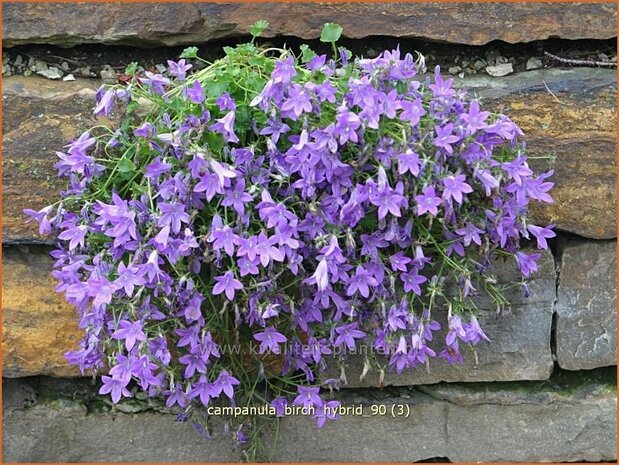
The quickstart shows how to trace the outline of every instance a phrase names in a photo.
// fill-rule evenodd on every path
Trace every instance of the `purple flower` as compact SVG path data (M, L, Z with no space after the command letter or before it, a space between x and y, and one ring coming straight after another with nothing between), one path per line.
M73 225L61 233L57 236L62 240L69 240L69 250L72 251L78 246L84 247L85 243L85 238L88 231L88 226L84 225Z
M345 108L341 108L338 113L336 120L335 133L339 138L340 144L344 144L349 141L357 143L359 139L356 130L361 126L361 122L358 116Z
M97 116L105 115L103 116L108 117L110 113L115 102L115 89L110 89L103 91L100 87L98 94L102 92L102 95L98 101L98 104L93 113Z
M320 387L314 387L298 386L297 389L298 394L293 401L293 405L302 405L308 409L312 407L316 407L321 406L323 402L319 395Z
M133 323L127 320L120 320L118 323L118 328L112 335L112 339L124 340L126 349L129 351L133 348L136 342L146 340L146 335L143 331L143 327L140 321L133 322Z
M132 395L126 387L129 381L129 380L118 379L108 376L102 376L103 384L99 391L99 394L106 394L111 393L112 400L115 404L119 402L122 397L132 397Z
M426 186L423 191L423 194L414 196L417 203L417 215L420 216L426 213L429 213L435 217L438 213L438 208L441 204L441 199L436 196L435 188L432 186Z
M361 294L365 298L369 297L369 286L376 286L380 283L361 265L358 265L356 269L355 275L349 279L347 288L346 293L348 296L352 296L357 292Z
M319 291L323 291L327 288L329 283L328 270L328 263L326 259L322 259L319 263L313 276L316 282Z
M116 289L123 289L130 298L133 294L135 287L145 284L145 281L140 273L140 269L132 264L126 265L121 262L118 266L118 278L112 283Z
M178 80L184 80L186 77L186 72L194 66L187 63L185 59L181 59L177 62L169 60L167 61L168 65L168 71L170 75L176 76Z
M398 172L401 174L405 174L409 170L413 176L418 177L420 170L420 163L418 154L411 150L407 150L406 152L398 155L399 168Z
M452 144L460 141L460 137L452 134L454 127L453 123L448 123L443 127L437 126L435 129L436 133L436 137L433 142L435 146L444 149L449 155L453 154L453 149L451 145Z
M284 335L280 333L272 326L269 326L265 328L263 332L254 333L253 337L261 343L259 349L259 353L265 353L267 350L275 354L279 354L281 350L279 346L280 343L284 343L288 340Z
M205 100L206 97L205 92L201 84L198 80L194 80L193 84L185 86L183 89L183 95L187 98L194 103L198 104L202 104Z
M443 194L443 198L447 200L453 198L457 202L461 204L463 201L463 194L474 192L470 185L465 182L466 177L463 175L458 175L456 176L448 176L443 179L443 183L444 189Z
M540 227L533 225L529 225L528 230L534 235L537 240L537 245L538 249L547 249L548 245L546 239L556 237L556 233L552 229L555 225L549 225L545 227Z
M485 333L479 324L477 318L473 315L467 328L466 329L466 334L464 340L469 342L474 345L478 344L482 339L490 343L490 340Z
M217 122L211 126L211 130L219 133L223 135L226 142L236 143L240 142L234 131L235 117L236 114L235 111L229 111L224 117L214 120Z
M153 92L163 95L165 92L165 86L169 85L171 81L160 74L153 73L149 71L145 71L144 73L146 77L144 78L139 78L140 81L150 87Z
M303 87L297 84L293 84L289 91L289 97L281 104L281 109L283 116L287 117L293 120L297 120L303 112L311 112L312 108L310 97Z
M278 61L275 64L275 68L271 75L271 78L274 83L280 83L285 85L290 83L292 78L297 75L297 73L294 67L294 61L292 57L290 57L284 60Z
M47 235L51 233L52 229L51 223L48 218L49 212L50 214L53 206L47 206L38 211L30 209L24 209L23 212L31 218L27 222L34 220L39 223L39 235Z
M464 228L455 229L457 234L463 237L464 245L468 247L472 242L480 246L482 245L480 234L483 234L484 230L477 228L472 222L468 222Z
M167 203L159 202L157 206L160 211L161 211L162 215L159 219L158 224L159 227L171 226L171 230L177 235L180 231L183 223L189 223L190 217L185 210L185 206L180 203L175 202L171 203Z
M400 278L404 284L403 288L405 292L413 292L418 295L421 295L421 291L420 284L421 284L427 281L426 277L418 274L416 270L412 270L411 272L405 273L400 273Z
M234 395L234 386L240 384L239 380L229 374L226 370L222 370L219 375L213 386L214 397L218 397L222 391L228 398L232 399Z
M541 258L541 254L537 253L530 254L528 255L522 252L516 252L515 257L518 265L523 276L528 277L533 273L538 271L537 262Z
M218 397L214 394L215 390L212 384L208 382L208 381L205 375L201 375L198 382L194 383L187 396L192 399L198 397L199 397L200 401L204 406L208 406L209 402L212 397Z
M164 395L168 396L166 400L166 407L171 409L174 405L178 405L181 408L185 408L188 404L188 397L186 392L182 389L180 385L178 385L172 390L164 391Z
M217 295L221 294L225 292L226 296L230 301L234 300L235 291L243 289L244 287L242 283L239 280L235 279L234 275L232 271L227 271L224 275L215 277L215 281L217 282L212 291L213 295Z
M373 193L370 197L370 202L378 207L378 219L380 220L386 217L389 212L394 216L401 217L401 208L407 207L408 203L405 196L403 194L403 185L400 181L395 189L385 188L381 191Z
M395 271L402 271L407 272L407 264L411 262L411 259L406 256L400 251L393 255L389 258L392 270Z
M221 204L224 206L232 206L239 216L243 216L245 209L245 204L252 200L252 196L245 191L245 179L241 177L236 183L234 189L230 190L227 190L225 194Z
M419 122L421 117L426 113L422 105L421 100L419 98L414 101L407 101L405 100L400 102L400 108L403 110L400 115L400 119L403 121L409 121L412 126L416 126Z
M465 113L460 116L461 119L467 126L468 131L472 133L477 130L483 129L487 127L486 120L490 114L489 112L485 111L480 111L479 103L475 99L470 103L469 112Z
M236 110L236 105L234 100L228 93L224 93L216 99L216 103L220 110L220 111L229 110Z
M354 322L347 325L335 327L335 331L337 335L333 345L339 346L346 345L350 351L354 351L356 346L355 340L364 338L366 335L366 333L358 329L358 322Z

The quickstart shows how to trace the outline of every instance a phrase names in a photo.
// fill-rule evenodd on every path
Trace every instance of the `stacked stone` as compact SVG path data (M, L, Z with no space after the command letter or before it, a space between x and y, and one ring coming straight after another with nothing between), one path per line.
M456 366L433 362L430 372L419 370L400 376L387 374L385 390L377 390L378 376L371 373L361 381L362 359L351 359L346 367L349 386L337 394L346 405L364 405L367 416L346 416L318 431L308 418L289 417L282 420L280 446L271 458L278 461L411 461L439 458L452 461L610 461L616 459L616 74L611 69L574 68L530 71L501 78L475 77L460 82L493 108L508 113L525 132L530 155L556 155L555 160L533 163L538 170L554 168L554 204L533 210L536 224L555 223L560 233L552 252L544 255L539 272L529 284L531 295L527 300L514 293L512 311L503 317L487 307L482 322L492 342L479 350L479 363ZM39 208L53 201L63 187L56 177L54 150L94 123L91 111L97 80L50 81L40 77L13 76L3 80L3 427L4 461L239 461L242 455L222 433L207 442L190 427L145 401L128 403L113 415L108 408L97 408L96 388L65 362L63 354L81 339L73 310L54 289L48 240L39 237L34 226L23 224L22 208ZM497 40L514 43L558 37L565 39L606 39L615 36L615 4L427 4L327 4L319 10L308 4L30 4L3 4L4 47L36 43L72 46L84 43L124 44L133 46L193 44L245 33L257 17L271 22L270 35L317 38L321 24L336 18L353 39L376 35L412 37L475 45ZM404 407L410 413L407 418L372 413L372 405ZM513 280L516 271L506 266L501 272L501 280Z

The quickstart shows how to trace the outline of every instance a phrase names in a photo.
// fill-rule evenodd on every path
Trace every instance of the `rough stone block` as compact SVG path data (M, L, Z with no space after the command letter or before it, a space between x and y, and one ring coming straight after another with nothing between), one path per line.
M562 255L556 309L557 314L556 329L556 353L557 361L562 368L570 370L581 370L616 364L617 328L616 241L592 242L572 241L566 245Z
M318 430L313 419L301 416L287 416L280 421L279 444L270 457L257 457L277 462L315 461L406 462L440 458L455 462L541 462L612 461L616 459L616 378L614 370L602 369L582 375L562 373L545 382L442 384L411 388L389 388L382 391L362 390L345 390L335 394L347 406L361 406L365 416L346 415ZM70 397L50 398L49 384L45 394L33 402L30 388L27 402L14 401L3 410L3 458L5 462L142 462L147 461L172 462L241 461L242 454L222 432L221 418L214 418L213 439L207 441L191 427L191 423L177 423L173 415L151 411L129 414L98 410L74 393L84 389L80 382ZM5 393L18 389L23 391L23 381L7 380L2 388ZM266 429L264 438L266 447L272 446L273 432ZM402 410L403 415L391 415Z
M480 45L496 40L512 43L527 42L555 37L567 39L608 39L616 36L616 8L614 4L491 3L482 5L466 3L366 3L354 4L322 3L319 8L310 3L177 3L145 4L101 3L72 5L57 3L41 4L3 3L3 47L27 43L45 43L67 47L84 43L114 43L140 46L194 44L216 39L248 35L250 26L258 19L267 20L271 25L264 36L295 36L307 39L318 39L323 24L335 20L343 26L346 37L361 38L379 35L420 38L475 45ZM450 27L436 27L447 23Z

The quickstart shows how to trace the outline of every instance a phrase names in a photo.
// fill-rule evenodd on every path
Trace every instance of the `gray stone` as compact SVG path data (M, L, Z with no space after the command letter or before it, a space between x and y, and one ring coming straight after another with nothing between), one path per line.
M116 84L117 82L117 75L114 69L109 65L105 65L102 68L101 72L100 70L100 76L104 83L109 84Z
M543 64L542 60L541 59L536 57L532 57L527 60L526 65L526 70L533 70L542 68Z
M340 367L333 361L330 369L323 378L340 378L342 367L349 387L388 385L413 385L437 383L443 381L453 382L530 380L545 380L552 374L553 360L550 346L553 306L556 295L556 277L554 261L550 253L546 251L539 263L539 271L528 284L531 297L525 298L520 287L512 288L506 295L512 306L511 311L499 314L488 298L476 297L476 304L480 311L479 321L490 339L490 343L480 343L477 347L477 357L463 346L462 350L465 361L463 365L451 365L438 357L431 360L428 371L422 367L405 371L399 375L387 367L388 361L381 355L372 354L371 350L363 348L356 354L350 354ZM498 273L499 282L519 282L519 273L514 263L508 262L501 267ZM438 311L433 316L443 327L431 345L437 352L443 346L446 329L446 311ZM361 379L367 359L371 360L375 357L373 368ZM384 367L385 372L383 381L380 370L376 365Z
M52 67L47 69L39 71L36 73L46 78L53 80L57 80L61 79L63 75L62 71L55 67Z
M37 59L34 63L34 69L31 70L36 72L38 72L37 73L48 69L48 67L47 63Z
M502 63L494 66L486 66L486 72L491 76L496 77L500 77L508 75L514 72L512 63Z
M221 424L212 439L208 440L198 434L190 422L177 422L174 415L149 412L134 414L89 413L84 405L75 404L58 406L38 405L25 410L6 411L3 418L3 462L134 462L139 461L162 462L236 462L241 460L240 453L234 449L233 440L223 436Z
M444 384L414 388L392 388L381 391L365 390L344 390L334 394L347 407L361 407L363 415L347 414L318 430L313 419L302 416L287 416L280 421L278 446L272 448L271 455L256 458L278 462L321 461L381 461L408 462L443 457L453 462L510 462L612 461L616 459L616 381L614 370L603 369L581 374L562 372L545 382ZM75 400L57 399L12 404L3 411L3 457L5 462L135 461L178 462L241 461L243 452L234 449L229 438L223 434L221 418L214 418L213 439L206 441L187 423L175 422L172 415L150 411L128 414L97 411L81 402L79 395ZM266 429L263 435L265 446L273 446L273 430ZM13 380L5 390L10 393L17 381Z
M473 69L478 70L480 70L486 67L487 65L487 64L486 60L482 59L477 59L473 64Z
M560 272L556 309L557 316L556 329L556 351L557 361L562 368L572 370L588 369L616 364L616 335L617 321L616 302L617 298L616 279L616 241L590 242L573 242L567 243L563 253Z
M460 66L451 66L453 67L449 67L448 72L451 74L457 75L462 69Z

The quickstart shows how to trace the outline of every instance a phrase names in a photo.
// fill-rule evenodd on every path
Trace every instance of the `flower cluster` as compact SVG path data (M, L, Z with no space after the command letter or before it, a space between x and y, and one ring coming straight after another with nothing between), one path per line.
M353 58L345 49L332 59L303 47L301 57L282 49L260 49L251 43L226 50L227 56L190 75L197 58L191 48L178 63L170 61L166 75L129 70L130 82L99 89L95 114L109 117L115 105L124 111L116 130L101 125L67 145L56 167L70 182L60 201L39 211L25 211L40 223L40 233L59 232L54 275L67 300L77 308L85 335L80 347L66 356L83 370L105 371L101 392L116 402L141 390L185 411L214 402L248 403L267 399L280 410L288 402L313 408L319 425L335 417L337 402L321 398L320 387L345 381L325 378L329 360L365 345L384 355L367 357L368 368L401 372L428 364L433 357L461 364L463 347L489 340L476 317L472 296L486 292L501 309L509 304L493 276L493 263L501 258L515 260L525 278L535 271L539 254L522 252L521 239L535 238L539 249L545 249L553 229L526 223L529 201L551 202L549 172L536 176L528 166L520 129L506 116L487 112L436 71L430 79L419 76L420 59L395 49L373 59ZM445 334L438 342L436 312L447 312Z

